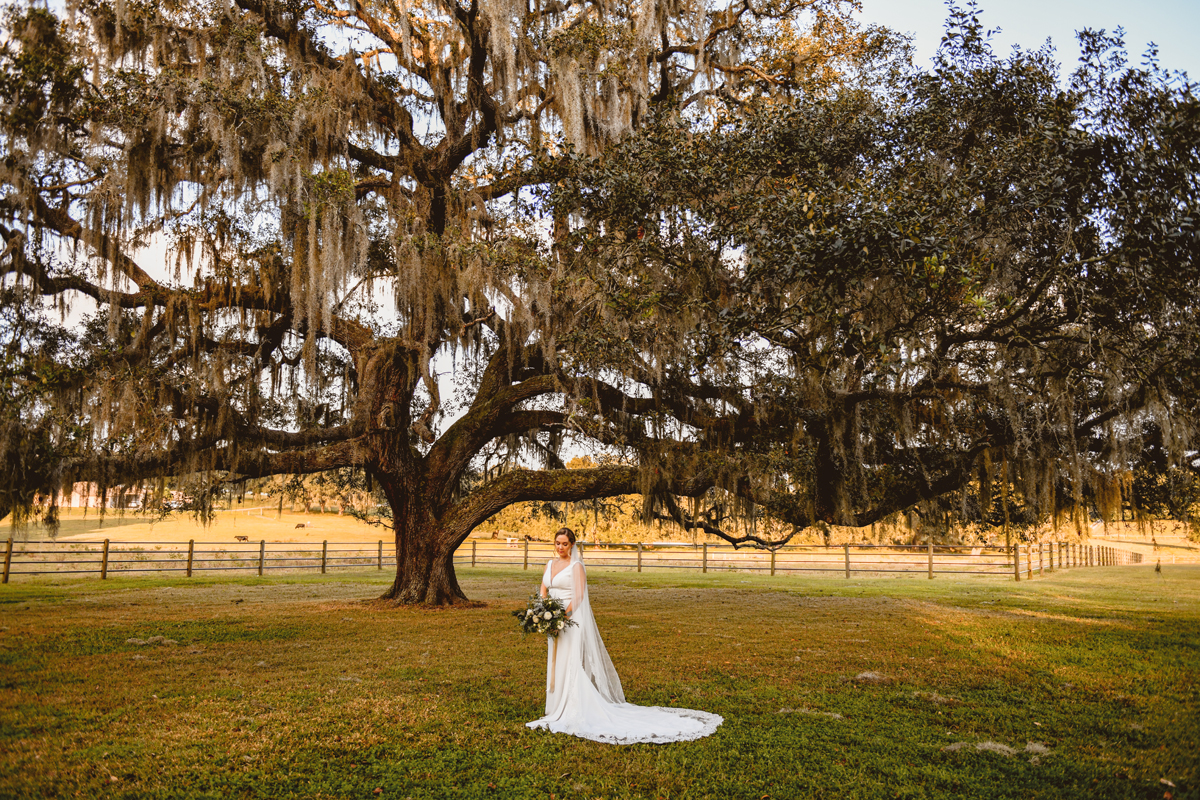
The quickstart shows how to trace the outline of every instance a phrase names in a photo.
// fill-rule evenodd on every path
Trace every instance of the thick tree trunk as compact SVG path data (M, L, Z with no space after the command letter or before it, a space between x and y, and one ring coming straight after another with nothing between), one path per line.
M468 600L457 581L453 563L453 555L458 543L441 528L428 503L423 501L429 492L410 476L408 480L392 481L380 480L392 507L395 530L396 577L392 585L380 598L400 604L446 605Z
M397 531L396 553L399 561L396 577L392 585L380 598L403 604L447 605L468 600L458 584L453 563L454 548L445 545L437 531L430 531L424 535L413 535L408 542L401 543L401 533Z

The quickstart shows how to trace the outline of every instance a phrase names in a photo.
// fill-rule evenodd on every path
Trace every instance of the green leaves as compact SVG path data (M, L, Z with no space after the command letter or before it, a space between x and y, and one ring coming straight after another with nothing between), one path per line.
M53 134L55 125L64 122L73 127L79 125L78 106L83 96L83 65L76 60L76 52L71 42L63 36L57 18L45 9L21 9L14 6L4 10L3 27L10 34L0 47L0 113L6 135L19 139L30 137L37 139Z
M975 16L957 9L934 70L912 73L878 95L853 90L762 105L704 131L663 118L593 162L579 160L552 199L561 214L574 214L572 275L602 297L648 364L661 371L655 390L690 398L692 435L751 486L775 482L772 510L806 525L815 515L857 525L910 506L982 519L968 504L975 460L994 448L1007 452L1015 486L1036 520L1081 503L1108 470L1124 469L1142 445L1136 422L1156 396L1182 443L1197 430L1194 372L1185 371L1200 343L1196 273L1200 195L1200 113L1190 88L1163 75L1129 70L1084 74L1065 92L1047 51L1017 51L1005 59L992 54ZM808 473L781 468L772 443L805 442L815 465ZM684 469L694 450L683 445L660 467ZM619 348L610 351L610 369L624 369ZM1177 444L1170 463L1182 464L1188 451ZM1185 384L1162 378L1190 374ZM1101 429L1101 418L1124 422Z

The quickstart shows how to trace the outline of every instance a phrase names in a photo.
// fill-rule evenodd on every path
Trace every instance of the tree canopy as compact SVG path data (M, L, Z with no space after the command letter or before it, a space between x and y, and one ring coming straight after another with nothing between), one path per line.
M346 2L250 0L226 2L67 2L65 20L33 5L8 9L0 67L5 151L1 208L5 283L25 305L43 299L62 313L86 297L100 309L78 326L71 357L54 360L47 351L13 383L27 388L29 370L55 374L11 419L7 443L37 415L55 455L53 470L10 469L6 503L29 503L29 484L87 478L108 486L188 473L200 483L361 467L391 504L399 568L392 598L443 603L462 597L449 560L454 549L475 525L508 503L524 499L573 499L627 491L636 469L627 465L567 472L555 454L567 418L550 408L573 390L559 370L558 327L569 323L554 307L556 267L546 241L568 227L550 216L516 225L513 210L530 202L529 188L555 181L568 154L598 154L662 107L701 118L720 106L823 90L892 47L888 36L854 26L845 0L772 0L723 6L651 0L612 7L588 2ZM436 374L457 356L466 393L449 408ZM166 247L166 269L143 267L138 249ZM527 450L542 455L547 471L516 469Z
M577 330L603 358L584 370L642 374L657 394L644 401L687 428L686 436L646 437L637 423L626 435L656 474L710 475L725 492L718 503L682 508L665 491L653 499L657 515L716 533L737 497L801 528L819 522L861 526L910 509L936 529L948 518L986 523L1057 520L1069 512L1078 531L1095 512L1108 519L1134 494L1133 477L1148 462L1171 474L1182 499L1200 474L1196 437L1200 338L1196 224L1200 215L1200 110L1192 84L1151 64L1130 68L1119 39L1085 32L1083 60L1065 88L1048 51L993 55L977 16L956 8L937 60L929 72L913 71L884 93L851 89L787 104L766 103L703 134L672 121L627 139L604 160L581 160L554 200L582 220L572 233L572 280L601 297L594 324Z
M64 21L39 8L9 9L0 59L0 227L5 315L4 503L27 510L34 494L77 478L113 485L187 475L203 486L258 477L361 468L390 504L398 567L390 599L441 604L461 599L451 555L475 526L511 503L643 494L646 513L739 542L778 544L755 525L764 512L797 530L819 523L861 524L906 510L984 514L1012 488L1037 515L1113 495L1152 421L1171 465L1192 468L1196 397L1197 106L1191 86L1153 67L1129 68L1117 43L1094 34L1071 86L1063 88L1047 52L994 57L973 14L955 9L939 61L928 71L904 65L902 44L885 32L855 27L849 4L832 0L702 3L320 2L70 2ZM565 444L605 455L600 466L568 471L559 456ZM85 303L98 309L76 325L53 321ZM147 249L166 248L165 267L143 266Z

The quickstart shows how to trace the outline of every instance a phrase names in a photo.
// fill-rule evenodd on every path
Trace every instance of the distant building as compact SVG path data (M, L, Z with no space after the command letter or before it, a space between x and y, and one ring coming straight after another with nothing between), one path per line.
M69 492L64 491L59 494L58 505L63 508L101 508L101 496L98 484L94 482L79 482L74 484ZM105 506L112 509L140 509L147 498L147 492L139 487L131 489L119 485L109 487L104 498ZM184 497L182 492L176 491L171 493L170 500L182 503L191 499Z

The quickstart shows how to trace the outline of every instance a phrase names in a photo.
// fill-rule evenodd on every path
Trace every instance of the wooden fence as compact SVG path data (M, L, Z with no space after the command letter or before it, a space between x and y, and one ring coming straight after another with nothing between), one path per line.
M831 547L806 545L786 546L771 551L712 544L658 543L583 544L588 568L631 571L679 569L701 572L733 571L778 574L824 573L844 576L880 574L937 575L981 575L1029 579L1054 569L1135 564L1143 562L1143 555L1111 547L1068 542L1047 542L1004 548L941 546L932 544L908 546L852 544ZM193 541L154 543L114 542L79 543L48 541L15 541L11 536L4 547L3 582L22 575L98 574L102 580L111 575L184 572L188 578L199 573L219 571L266 572L358 568L395 569L395 552L384 548L384 542L366 543L276 544L264 540L234 544ZM519 566L538 570L554 554L551 544L512 539L466 541L455 553L455 566L461 569L488 566Z

